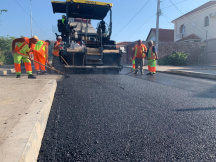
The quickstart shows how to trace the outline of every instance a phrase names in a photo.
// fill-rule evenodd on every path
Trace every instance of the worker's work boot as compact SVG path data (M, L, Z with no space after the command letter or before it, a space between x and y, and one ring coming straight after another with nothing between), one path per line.
M152 73L150 72L147 74L145 75L152 75Z
M36 72L38 76L39 74L40 76L41 72L39 70Z
M47 74L46 71L41 71L41 75Z
M134 73L136 75L138 71L136 69Z
M16 75L16 78L20 78L20 75Z
M37 78L33 75L31 74L27 76L29 77L27 78L31 79L35 79Z

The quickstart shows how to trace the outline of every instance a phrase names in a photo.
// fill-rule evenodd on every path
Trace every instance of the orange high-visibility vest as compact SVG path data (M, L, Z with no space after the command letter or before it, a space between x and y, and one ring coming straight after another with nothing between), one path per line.
M149 49L148 54L148 59L152 59L152 60L156 59L156 55L155 54L152 50L153 46L152 45Z
M142 52L142 57L145 58L146 56L144 52L145 52L145 48L144 47L142 48L143 54ZM137 57L137 48L136 46L135 51L134 57Z
M59 56L59 48L55 49L54 47L52 53L54 54L52 55ZM57 45L57 47L60 43L61 42L56 41Z
M30 41L30 39L26 37L23 37L25 41L23 42L17 42L15 45L15 50L17 53L21 53L22 54L27 55L27 53L25 53L30 51L29 45Z
M34 48L34 54L39 54L44 56L45 58L45 46L48 44L44 41L41 41L41 40L37 42Z

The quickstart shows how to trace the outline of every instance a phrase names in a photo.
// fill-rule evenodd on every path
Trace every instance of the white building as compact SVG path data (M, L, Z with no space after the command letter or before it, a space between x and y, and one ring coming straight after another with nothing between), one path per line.
M212 0L195 9L191 11L172 21L173 24L174 22L174 41L203 41L216 38L216 0Z

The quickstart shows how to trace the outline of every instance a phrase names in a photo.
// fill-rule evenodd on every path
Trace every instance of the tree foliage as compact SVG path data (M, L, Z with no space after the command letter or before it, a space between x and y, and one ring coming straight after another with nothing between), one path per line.
M188 58L188 56L191 54L187 53L173 51L171 55L168 55L162 59L161 58L158 62L159 65L178 65L176 66L187 65L189 63Z
M13 60L12 47L12 41L16 38L14 37L0 37L0 64L13 64Z
M9 10L4 9L2 10L0 10L0 14L2 14L2 12L7 12Z
M13 40L17 38L15 37L0 37L0 65L5 64L13 64L14 60L13 61L12 45ZM54 44L54 42L51 42L51 45L49 47L49 59L53 58L52 57L52 51ZM22 35L19 37L23 37Z

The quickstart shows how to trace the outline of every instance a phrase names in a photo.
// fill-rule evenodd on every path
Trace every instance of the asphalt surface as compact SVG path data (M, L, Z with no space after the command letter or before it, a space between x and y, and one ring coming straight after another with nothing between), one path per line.
M124 69L119 75L83 74L70 75L70 78L59 81L46 129L38 159L39 162L56 161L90 161L94 162L111 161L194 161L216 161L216 99L216 83L215 81L162 73L157 73L156 76L139 75L135 76L132 74L125 75L130 69Z

